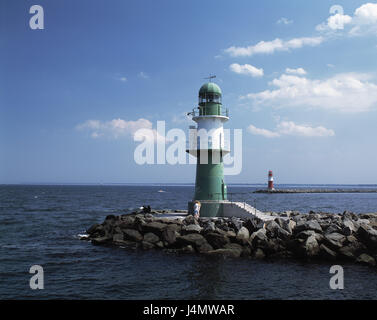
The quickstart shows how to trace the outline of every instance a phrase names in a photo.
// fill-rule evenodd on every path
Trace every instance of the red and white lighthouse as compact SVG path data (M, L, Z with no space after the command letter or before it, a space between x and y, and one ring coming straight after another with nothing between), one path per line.
M274 191L275 189L274 187L273 172L270 170L268 174L268 191Z

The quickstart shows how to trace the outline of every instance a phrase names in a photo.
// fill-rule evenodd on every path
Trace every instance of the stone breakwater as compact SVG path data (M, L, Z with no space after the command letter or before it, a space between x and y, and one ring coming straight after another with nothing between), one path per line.
M298 193L377 193L377 189L279 189L271 190L264 189L260 190L257 190L252 193L260 193L277 194Z
M87 231L87 236L82 238L90 241L96 245L112 245L136 249L159 249L167 252L182 253L195 253L228 257L249 257L257 259L284 258L292 258L310 260L339 261L348 261L376 266L377 256L377 213L365 214L355 214L347 211L342 214L316 213L302 214L298 212L289 211L280 214L270 213L276 219L266 222L253 218L249 219L231 218L201 218L197 220L191 215L180 217L162 217L157 214L132 213L118 216L112 215L107 216L103 223L91 226Z

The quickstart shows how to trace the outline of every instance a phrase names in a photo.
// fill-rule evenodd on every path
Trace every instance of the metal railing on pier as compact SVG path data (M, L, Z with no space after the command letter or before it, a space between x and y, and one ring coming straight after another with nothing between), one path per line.
M255 209L256 207L256 199L251 200L250 197L250 193L241 193L227 192L227 199L232 205L237 202L237 203L242 202L244 205L244 209L249 203L247 202L252 202ZM223 194L221 193L211 193L213 194L208 194L208 198L215 200L218 200L218 198L222 197ZM213 197L213 195L219 195L219 197Z

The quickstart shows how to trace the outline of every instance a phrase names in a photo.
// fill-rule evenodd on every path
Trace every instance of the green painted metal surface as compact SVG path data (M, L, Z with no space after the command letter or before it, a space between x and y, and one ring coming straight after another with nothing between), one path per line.
M211 82L205 84L200 88L199 93L199 115L222 115L222 105L221 101L222 95L221 90L217 84Z
M208 150L208 156L207 163L201 163L200 151L198 152L198 156L196 172L195 194L194 197L195 200L227 200L227 189L224 181L223 166L223 160L221 155L220 159L220 163L216 163L216 157L212 154L212 150Z
M209 82L202 85L199 91L199 95L205 94L208 93L212 93L222 95L222 92L219 86L216 84L212 82Z
M199 114L200 116L211 115L222 115L222 109L221 104L217 103L205 103L207 104L201 105L199 107Z

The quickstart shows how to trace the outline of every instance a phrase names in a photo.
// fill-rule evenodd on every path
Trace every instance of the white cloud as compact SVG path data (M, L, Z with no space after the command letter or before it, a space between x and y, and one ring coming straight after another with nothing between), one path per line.
M321 126L315 127L308 125L300 125L296 124L292 121L282 121L277 124L275 131L264 129L258 128L252 125L249 126L248 129L249 132L255 135L260 135L269 138L274 138L279 137L285 135L297 136L312 137L319 137L334 136L335 132L331 129L326 128Z
M343 30L345 25L350 24L352 21L352 17L338 13L337 14L330 16L327 20L327 21L317 26L316 29L318 31L340 30Z
M241 65L236 63L234 63L229 66L229 67L231 71L237 73L237 74L241 74L248 75L254 77L261 77L264 75L264 71L262 68L260 69L248 64Z
M292 69L290 68L286 68L285 72L288 74L290 74L305 75L307 72L302 68Z
M139 72L138 75L139 78L145 79L149 79L150 78L149 75L144 72Z
M286 41L278 38L272 41L261 41L255 45L251 46L243 47L237 47L233 46L223 50L230 55L234 57L245 56L251 56L255 54L271 54L277 51L288 51L291 49L295 49L300 48L306 46L317 46L324 41L324 37L318 36L320 37L310 37L294 38Z
M316 26L316 30L323 33L322 35L310 37L293 38L289 40L284 40L277 38L271 41L261 41L254 45L246 46L232 46L224 50L225 53L234 57L243 57L252 56L256 54L272 54L279 51L288 51L292 49L297 49L306 46L317 46L331 38L332 35L339 34L337 35L347 34L351 36L359 36L369 34L373 34L377 35L377 3L366 3L357 8L352 16L344 14L342 7L338 5L332 6L330 9L331 16L324 22ZM287 24L291 22L285 18L281 18L276 22L280 24Z
M129 81L127 80L129 79L125 76L121 75L117 74L119 75L116 75L112 78L118 81L125 82Z
M275 23L280 24L288 25L293 23L293 20L289 20L288 18L283 17L281 18Z
M368 24L372 24L377 23L377 3L366 3L361 6L355 10L354 16L358 23Z
M318 108L342 112L354 112L352 113L367 111L373 108L377 105L377 84L370 82L371 76L367 74L349 73L344 74L339 74L324 80L311 79L294 75L290 75L284 74L270 82L270 85L277 88L273 90L266 90L261 92L248 94L240 98L251 100L255 106L266 105L270 105L278 107L307 107Z
M335 133L332 129L328 129L324 127L320 126L316 127L313 127L305 125L298 125L291 121L283 121L279 123L277 127L277 131L282 135L293 135L297 136L316 137L333 136L336 134Z
M147 129L152 130L154 137L155 141L163 139L164 141L164 137L160 136L155 129L152 129L152 124L149 120L141 118L135 121L127 121L119 118L108 121L92 120L88 120L76 126L76 129L80 130L84 130L89 132L92 138L106 137L116 139L123 137L133 137L136 132L140 129Z
M377 34L377 3L365 3L356 9L352 16L346 15L343 13L343 9L341 6L337 6L331 7L330 12L332 15L324 22L320 24L316 27L316 30L322 32L335 32L344 30L347 25L350 26L350 30L347 31L347 34L351 36L361 36L371 34Z
M256 127L252 125L249 125L247 129L248 129L249 132L255 135L260 135L268 138L272 138L279 137L280 135L279 133L275 132L265 129L261 129Z

